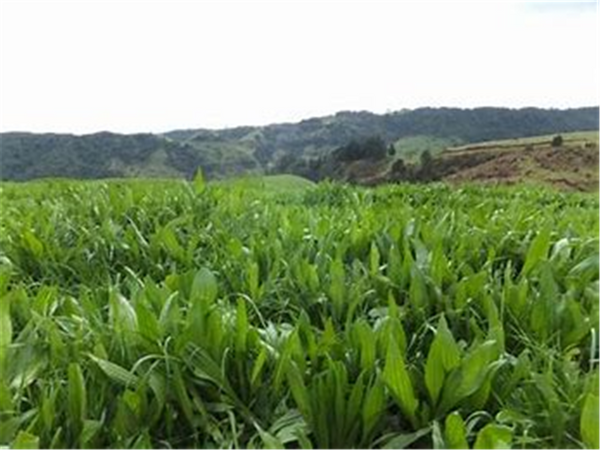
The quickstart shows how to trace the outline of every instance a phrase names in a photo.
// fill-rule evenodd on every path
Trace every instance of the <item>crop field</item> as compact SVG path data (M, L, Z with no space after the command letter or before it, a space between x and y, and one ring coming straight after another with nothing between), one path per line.
M598 194L564 193L542 188L427 185L403 185L361 188L280 177L273 181L232 183L161 181L47 181L0 184L0 445L4 448L476 448L598 448L598 321L599 315Z

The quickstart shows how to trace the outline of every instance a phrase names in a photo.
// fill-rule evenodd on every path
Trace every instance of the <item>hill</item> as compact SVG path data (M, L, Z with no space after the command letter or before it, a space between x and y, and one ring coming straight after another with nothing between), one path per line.
M61 134L5 133L0 135L0 178L4 180L26 180L38 178L58 177L91 179L92 178L130 177L144 176L155 177L180 177L189 170L190 158L195 151L189 146L151 134L138 134L126 135L104 132L80 136Z
M447 181L452 183L479 182L496 184L535 183L544 184L570 190L589 191L597 190L599 181L598 170L599 158L598 145L599 137L598 132L576 132L561 135L563 142L559 145L552 145L554 135L539 136L530 138L495 141L448 148L425 164L423 163L401 173L392 169L383 176L386 180L399 181L403 179L414 181L416 179Z
M598 130L598 107L563 110L530 108L520 109L492 108L461 109L453 108L425 108L401 111L380 115L367 112L342 112L329 116L309 119L296 123L277 124L258 127L241 127L218 130L176 130L161 134L136 134L126 135L104 132L81 136L65 134L41 134L14 132L0 134L0 180L24 180L47 177L94 178L123 177L191 177L200 166L208 178L222 178L241 174L294 173L313 179L319 179L320 171L315 169L335 151L355 140L376 137L393 146L396 157L413 163L425 149L434 155L448 147L494 140L525 137L562 132Z

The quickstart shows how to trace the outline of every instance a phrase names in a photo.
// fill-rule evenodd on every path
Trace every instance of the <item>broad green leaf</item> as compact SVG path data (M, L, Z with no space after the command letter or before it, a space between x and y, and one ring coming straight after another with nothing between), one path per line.
M18 417L13 417L0 421L0 443L6 443L12 441L19 430L23 421L22 418L17 416Z
M194 177L193 182L194 189L196 194L201 194L204 192L205 188L205 182L202 170L199 166Z
M247 269L247 274L246 279L248 291L251 298L256 300L259 295L259 264L255 261L253 261L248 264Z
M117 292L112 292L110 299L110 308L111 320L114 328L117 333L131 333L137 331L137 315L132 305L124 296Z
M39 437L30 433L23 431L19 431L14 441L12 442L11 447L13 449L39 449Z
M7 411L12 411L14 407L13 403L12 394L10 389L6 382L6 378L2 377L0 373L0 414L1 414Z
M379 273L380 263L380 254L376 243L374 241L371 245L369 259L369 268L371 276L375 276Z
M95 355L89 354L88 355L100 368L110 379L118 383L122 384L126 386L134 386L138 384L139 378L134 374L122 367L114 363L104 359L96 357Z
M267 350L264 348L262 348L254 363L251 375L251 385L255 386L258 380L268 356Z
M469 448L466 437L466 429L464 421L458 412L454 412L447 416L445 422L445 430L444 435L447 446L451 449L467 449Z
M217 298L218 288L217 280L213 272L206 268L201 268L196 274L193 280L191 294L192 300L198 300L204 303L211 304Z
M170 256L176 259L181 260L185 260L185 249L181 246L175 233L170 227L164 227L160 232L160 238L161 242L164 246L168 252Z
M411 380L406 369L404 358L399 349L395 340L390 340L384 369L382 374L382 378L396 401L405 415L411 422L416 427L416 417L415 413L418 406L418 401L415 395Z
M579 263L570 270L569 275L579 276L583 273L588 273L586 272L598 274L599 268L599 260L600 258L598 254L596 254L588 257Z
M532 269L543 259L547 256L550 246L550 228L545 228L534 238L529 248L525 259L525 263L521 272L522 276L527 276Z
M9 347L12 341L12 324L10 314L10 295L3 295L0 299L0 377L3 377L4 369L6 365L6 359Z
M48 359L47 355L35 348L33 342L29 341L29 343L20 348L19 352L15 353L10 362L15 374L10 385L11 389L23 389L37 381L44 371L48 364Z
M300 411L307 420L312 417L312 413L309 394L301 374L295 364L289 364L286 371L287 379L294 400Z
M376 356L376 344L377 342L375 334L369 325L366 321L360 320L362 321L357 322L354 331L359 342L360 354L360 362L362 370L369 370L374 367Z
M411 304L419 313L423 314L428 306L428 296L426 280L421 269L416 264L412 264L410 271L410 282L409 295Z
M586 395L583 408L581 413L580 424L580 431L582 439L588 448L598 449L600 447L599 436L599 396L591 393Z
M42 255L44 250L44 246L40 240L29 230L25 230L22 235L26 246L36 258L40 258Z
M345 410L346 415L345 420L345 434L359 433L360 428L358 425L360 424L359 418L363 405L363 397L366 391L364 378L365 379L366 372L364 370L359 376L352 387L350 395Z
M143 302L138 302L135 307L135 311L137 318L137 322L140 334L145 338L152 342L155 342L160 340L162 336L160 324L154 312Z
M122 395L118 396L116 400L116 412L111 425L113 433L126 437L131 437L136 436L141 424L140 420L140 399L138 394L130 390L125 390Z
M377 339L379 347L379 352L382 357L386 355L391 341L394 340L398 343L399 349L403 355L406 351L406 337L401 320L398 306L390 291L388 298L388 315L382 320L375 324L374 330L377 332Z
M83 429L81 433L80 439L82 448L87 448L91 442L98 434L102 428L102 422L97 420L85 420L83 424Z
M31 419L35 417L37 413L37 409L31 409L23 413L14 417L0 421L0 442L9 442L13 440L18 431L23 428L26 428L25 424L27 424Z
M460 364L460 351L448 327L444 316L441 315L435 337L431 345L426 364L425 371L425 382L434 406L437 403L446 375Z
M75 363L70 363L68 370L68 409L71 422L76 428L78 433L80 433L87 414L87 396L85 383L82 371L80 365Z
M476 392L482 385L486 379L489 371L495 367L492 364L498 356L498 347L495 341L487 341L471 349L463 359L459 367L453 370L448 376L442 392L440 407L441 411L447 411L454 407L458 402Z
M179 406L185 418L190 426L194 427L197 425L193 411L193 404L188 394L179 366L175 366L172 375L172 382L173 390Z
M247 340L249 328L246 306L244 298L240 298L237 303L236 326L236 350L238 354L243 355L247 350Z
M385 409L386 398L383 386L379 380L377 379L371 387L365 393L362 410L363 430L363 436L368 437L373 432L381 417Z
M512 432L509 427L493 424L489 424L479 431L473 449L510 449L512 441Z
M157 413L160 413L165 404L167 396L167 386L166 377L162 374L157 371L153 370L150 374L148 380L148 384L153 393L157 403L156 404Z

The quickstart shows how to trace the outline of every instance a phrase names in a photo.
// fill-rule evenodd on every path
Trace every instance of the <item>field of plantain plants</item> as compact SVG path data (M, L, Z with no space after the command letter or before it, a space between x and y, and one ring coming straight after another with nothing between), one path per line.
M531 187L384 186L370 189L325 183L310 187L268 189L259 183L205 184L199 178L193 183L170 181L46 181L0 185L0 446L4 448L520 448L598 448L598 323L599 315L598 194L563 193Z

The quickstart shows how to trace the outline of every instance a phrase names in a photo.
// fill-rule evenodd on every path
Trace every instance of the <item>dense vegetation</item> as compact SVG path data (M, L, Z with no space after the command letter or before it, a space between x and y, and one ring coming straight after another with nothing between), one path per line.
M466 187L456 190L441 185L356 188L335 184L317 185L281 177L270 181L233 184L128 181L84 182L54 181L0 185L0 445L63 447L270 447L507 448L598 448L598 196L590 194L568 194L539 189Z
M351 141L373 138L382 139L386 147L393 143L399 156L416 160L423 150L434 152L450 145L562 132L598 129L598 108L583 108L567 110L484 108L470 109L424 108L380 115L364 112L342 112L332 116L310 119L292 124L279 124L260 127L243 127L221 130L181 130L158 135L141 134L123 135L105 132L82 136L54 134L4 133L0 134L0 180L25 180L43 177L102 178L111 177L191 177L200 166L209 178L245 173L281 172L300 167L296 172L305 174L316 173L310 165L341 147L351 145Z

